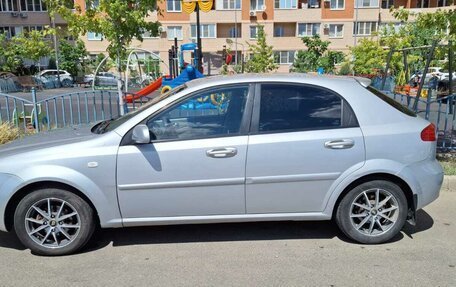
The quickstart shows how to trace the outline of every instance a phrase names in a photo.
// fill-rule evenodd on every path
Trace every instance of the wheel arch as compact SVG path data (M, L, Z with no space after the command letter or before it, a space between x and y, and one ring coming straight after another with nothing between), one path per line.
M12 230L14 223L14 213L19 202L28 194L39 189L46 188L52 188L61 189L72 193L80 197L90 205L94 212L96 220L96 223L99 227L100 223L100 218L97 210L95 206L91 200L81 191L73 186L66 183L61 182L52 180L45 180L43 181L33 182L26 185L17 190L7 203L5 210L4 218L5 226L8 231Z
M343 191L339 194L337 199L333 207L332 214L332 218L334 219L340 202L347 193L355 187L359 185L370 181L377 180L385 180L394 183L399 186L404 193L406 197L407 201L407 206L409 210L414 208L415 204L414 198L414 194L409 184L403 179L396 175L391 174L389 173L379 172L377 173L373 173L365 175L353 181L345 187Z

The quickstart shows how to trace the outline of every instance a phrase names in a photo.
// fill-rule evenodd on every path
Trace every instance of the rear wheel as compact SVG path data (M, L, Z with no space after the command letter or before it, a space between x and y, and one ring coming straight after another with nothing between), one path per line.
M21 242L35 253L48 256L63 255L74 253L85 245L92 235L95 228L95 223L93 210L88 203L78 196L68 191L57 189L42 189L33 192L27 195L21 200L16 209L14 219L14 227L17 235Z
M72 81L69 79L64 79L62 82L62 86L65 87L71 87L72 85Z
M364 183L354 188L347 193L341 201L336 212L336 221L339 227L345 235L354 240L361 243L372 244L382 243L391 239L400 232L405 223L407 215L407 201L405 195L399 186L391 182L383 180L376 180Z

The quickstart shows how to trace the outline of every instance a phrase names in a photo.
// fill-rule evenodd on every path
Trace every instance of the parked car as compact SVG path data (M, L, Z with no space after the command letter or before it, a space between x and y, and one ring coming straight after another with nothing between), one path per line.
M0 231L15 231L21 242L37 254L58 255L73 253L85 245L98 225L104 228L155 225L227 222L298 220L335 220L345 235L359 243L373 244L385 242L398 235L406 220L415 221L415 212L438 198L443 178L442 168L436 159L436 132L434 126L382 93L351 78L296 75L244 75L208 78L191 81L151 100L140 108L117 119L102 121L93 126L59 130L22 138L0 148ZM220 108L204 105L189 110L190 103L215 103Z
M58 75L60 75L60 81L61 85L65 87L69 87L73 85L73 79L72 75L68 72L64 70L59 70L49 69L47 70L43 70L37 74L37 78L43 82L44 83L50 80L56 80L58 79Z
M85 76L84 81L84 82L90 84L88 85L92 85L95 78L95 86L117 86L117 84L118 76L110 72L99 72L96 77L92 74L88 75Z

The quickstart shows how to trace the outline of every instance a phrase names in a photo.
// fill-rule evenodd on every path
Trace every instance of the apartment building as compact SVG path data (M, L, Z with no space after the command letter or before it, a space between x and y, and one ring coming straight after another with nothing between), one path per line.
M7 37L9 38L24 32L32 30L41 30L47 27L51 26L51 19L44 0L0 0L0 33L6 33ZM56 28L59 26L65 28L67 25L58 15L55 19ZM40 61L42 66L46 66L49 63L47 58Z
M454 4L450 7L450 0L215 0L213 7L208 13L201 12L201 34L204 66L207 72L209 61L211 73L215 73L222 64L221 58L223 46L227 46L233 51L237 50L237 56L248 55L248 43L254 42L257 34L257 25L263 25L267 36L267 42L274 47L280 71L288 71L297 50L305 49L300 37L318 34L325 40L331 41L330 49L345 51L362 37L368 37L386 23L399 24L389 12L389 8L402 6L417 11L430 11L454 8ZM174 38L178 38L178 45L196 40L196 15L183 12L181 0L163 0L157 4L162 11L161 16L155 12L148 18L152 21L159 20L162 24L162 31L157 38L145 34L143 42L135 41L132 46L139 47L158 54L164 62L168 63L168 51L174 43ZM0 0L0 31L6 31L11 36L28 29L40 29L51 22L43 0ZM92 32L82 37L90 54L105 53L108 43L103 40L103 36ZM86 4L84 0L74 0L84 10ZM61 19L56 19L57 25L65 25Z

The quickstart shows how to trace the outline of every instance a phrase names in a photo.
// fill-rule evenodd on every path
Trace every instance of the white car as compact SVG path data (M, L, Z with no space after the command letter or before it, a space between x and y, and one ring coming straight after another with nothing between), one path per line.
M40 72L37 75L41 81L46 82L44 81L49 81L49 79L53 79L58 78L59 75L60 77L60 81L63 87L69 87L73 85L73 78L71 74L65 70L48 69Z

